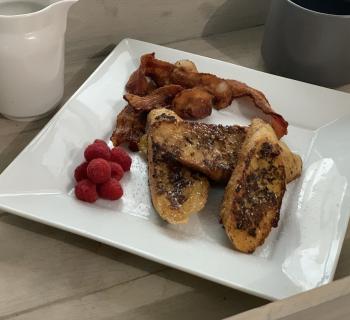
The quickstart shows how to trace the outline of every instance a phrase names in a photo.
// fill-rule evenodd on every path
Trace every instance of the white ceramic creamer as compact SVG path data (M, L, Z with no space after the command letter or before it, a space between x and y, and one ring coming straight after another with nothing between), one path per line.
M64 86L64 38L66 29L67 15L69 9L77 0L0 0L0 113L5 117L16 120L31 120L45 116L57 106L62 98Z

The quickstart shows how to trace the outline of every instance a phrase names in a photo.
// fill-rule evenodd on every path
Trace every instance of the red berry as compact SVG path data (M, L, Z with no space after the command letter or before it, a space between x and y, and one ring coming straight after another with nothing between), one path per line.
M106 145L108 144L103 140L99 139L97 139L93 142L96 143L100 143Z
M94 183L98 184L103 183L110 179L111 177L111 168L108 162L101 158L97 158L99 159L94 159L88 164L87 169L87 175L90 180Z
M124 174L124 170L123 169L118 163L109 161L111 162L109 162L111 169L111 177L114 178L119 181L120 180L121 180Z
M105 144L101 143L93 143L86 148L84 154L86 160L89 161L90 161L97 158L102 158L106 160L110 160L111 156L109 147Z
M98 196L96 188L96 187L97 186L87 179L86 179L79 181L75 187L75 194L76 196L79 200L91 203L95 202L97 200Z
M74 174L75 180L78 182L84 179L87 179L87 170L88 162L85 162L81 164L75 169Z
M114 148L110 151L111 155L111 161L116 162L119 164L120 164L124 171L129 171L131 166L132 160L128 153L123 149L121 147L117 147L115 148Z
M120 184L116 179L112 178L111 179L104 183L98 186L98 193L100 196L102 198L110 200L116 200L120 199L123 195L123 190Z

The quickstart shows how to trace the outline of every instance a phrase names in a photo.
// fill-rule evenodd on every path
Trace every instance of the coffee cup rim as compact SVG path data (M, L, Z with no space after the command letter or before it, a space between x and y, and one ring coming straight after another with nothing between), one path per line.
M321 12L306 8L296 3L291 0L287 0L287 1L289 4L294 6L305 11L308 11L314 14L326 16L333 17L341 19L341 18L343 19L350 18L350 14L343 15L339 15L327 13Z

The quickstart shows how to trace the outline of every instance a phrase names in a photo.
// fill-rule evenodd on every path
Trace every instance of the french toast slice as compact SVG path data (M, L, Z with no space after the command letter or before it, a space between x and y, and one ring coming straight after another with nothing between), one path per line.
M185 166L197 171L201 172L214 181L222 181L227 182L231 176L232 170L235 166L243 143L246 135L246 128L238 126L226 126L184 121L175 121L170 118L157 122L157 128L153 134L153 142L167 152L174 158Z
M247 132L247 136L242 148L237 164L233 171L231 178L226 188L221 210L221 217L225 230L235 249L247 253L253 253L258 246L262 245L273 227L277 227L279 219L281 205L286 186L286 176L284 164L278 139L275 133L270 125L259 119L254 119Z
M286 179L287 184L292 181L299 177L301 175L303 163L301 157L297 154L293 153L289 148L283 141L279 141L279 145L281 148L281 155L285 167Z
M148 175L152 202L160 217L169 223L174 224L186 223L190 215L198 212L204 207L208 197L209 183L206 177L200 173L191 170L185 167L176 160L158 144L154 140L154 136L158 136L158 128L157 124L164 120L178 122L182 121L175 113L167 109L155 109L149 113L147 123L147 134L148 138L147 143Z
M238 126L226 126L184 121L174 121L171 119L165 119L158 123L158 128L154 135L154 141L174 158L185 166L203 173L211 179L217 182L227 183L237 163L239 154L246 136L246 132L247 128ZM280 144L282 156L285 166L287 184L301 175L302 161L299 155L294 154L283 141L277 141Z

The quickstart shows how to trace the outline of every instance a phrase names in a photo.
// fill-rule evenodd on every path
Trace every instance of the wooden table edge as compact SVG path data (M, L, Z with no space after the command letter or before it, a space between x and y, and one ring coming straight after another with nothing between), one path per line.
M343 315L350 314L350 276L344 278L323 286L294 296L262 306L225 319L228 320L281 320L308 319L326 320L344 319ZM349 302L349 303L344 303L344 299ZM325 312L325 308L330 311L325 313Z

